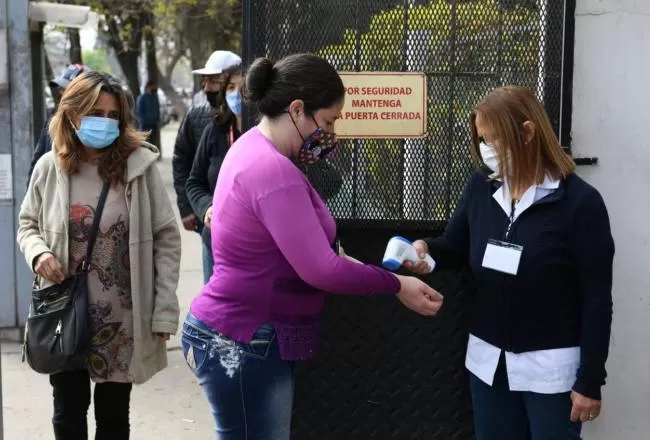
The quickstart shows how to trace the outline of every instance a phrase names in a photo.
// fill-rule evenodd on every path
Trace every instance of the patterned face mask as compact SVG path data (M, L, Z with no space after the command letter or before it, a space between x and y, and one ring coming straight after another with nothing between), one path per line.
M303 143L300 156L302 162L312 163L327 156L339 147L339 143L336 139L336 133L326 131L321 128L316 121L313 116L311 116L317 128L311 133L307 137L303 138ZM302 136L292 116L291 119L302 139Z

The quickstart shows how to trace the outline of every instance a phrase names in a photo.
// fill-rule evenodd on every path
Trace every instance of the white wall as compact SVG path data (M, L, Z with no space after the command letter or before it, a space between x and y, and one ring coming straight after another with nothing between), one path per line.
M579 167L579 174L601 191L609 210L616 246L614 274L614 319L608 366L608 382L604 389L603 414L599 420L585 427L585 440L650 440L650 0L577 0L574 80L573 85L573 151L576 157L597 156L600 164L593 167Z

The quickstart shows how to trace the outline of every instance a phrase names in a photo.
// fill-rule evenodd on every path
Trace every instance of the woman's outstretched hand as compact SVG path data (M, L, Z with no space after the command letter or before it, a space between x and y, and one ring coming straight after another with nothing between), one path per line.
M400 291L397 295L398 299L408 308L422 315L428 316L432 316L436 315L442 306L443 302L443 296L438 292L419 279L414 277L398 275L401 285Z

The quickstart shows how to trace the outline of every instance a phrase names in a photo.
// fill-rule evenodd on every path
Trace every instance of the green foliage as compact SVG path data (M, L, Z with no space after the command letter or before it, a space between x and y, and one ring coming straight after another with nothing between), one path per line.
M331 60L340 71L398 71L409 70L427 73L428 101L428 136L417 143L424 144L432 164L432 170L441 171L435 176L427 175L433 188L427 196L428 211L424 216L431 220L446 220L455 205L464 182L472 168L467 127L468 115L479 100L493 87L514 82L527 86L537 87L536 83L526 84L537 70L540 39L539 16L527 8L517 6L507 10L500 8L495 0L477 0L454 4L445 0L431 0L428 5L418 6L405 10L403 6L383 11L372 18L368 31L360 34L354 29L345 30L342 43L321 48L319 55ZM383 216L394 219L402 218L402 201L404 141L389 140L362 140L362 154L369 184L360 191L365 192L384 208ZM457 190L449 198L445 192L447 186ZM414 54L410 60L405 53L404 47Z
M84 64L90 67L95 70L111 73L107 55L106 51L98 50L83 50L83 56Z
M241 15L238 11L241 7L241 0L154 0L153 11L157 21L157 29L173 33L179 42L184 42L183 48L190 49L193 45L196 52L201 41L205 42L215 51L217 47L227 49L235 49L239 47L241 24Z
M159 66L148 66L149 70L159 68L160 72L158 76L167 87L166 92L173 95L174 91L169 83L176 65L182 58L187 57L196 65L203 62L211 52L217 49L225 49L238 50L240 42L241 16L240 9L242 0L58 0L64 3L89 6L100 15L99 31L115 51L122 70L134 94L139 90L138 65L143 40L154 42L157 58L164 62Z

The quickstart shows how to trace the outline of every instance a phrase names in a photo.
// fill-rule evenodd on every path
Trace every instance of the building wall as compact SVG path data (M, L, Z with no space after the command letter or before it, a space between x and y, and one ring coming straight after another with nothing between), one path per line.
M6 45L6 50L0 50L0 142L0 185L3 189L0 193L0 240L2 244L0 251L0 328L15 327L19 325L19 318L24 321L28 308L31 275L22 255L14 244L18 212L25 192L29 167L34 144L32 132L33 112L30 37L28 14L28 2L20 0L0 0L0 45ZM0 330L0 336L5 335Z
M575 59L573 87L573 151L576 157L599 157L598 166L579 168L579 174L599 190L607 203L617 249L614 270L614 318L608 365L608 382L604 390L602 418L585 427L585 438L591 440L637 440L650 438L650 222L650 53L650 0L577 0L576 16Z

